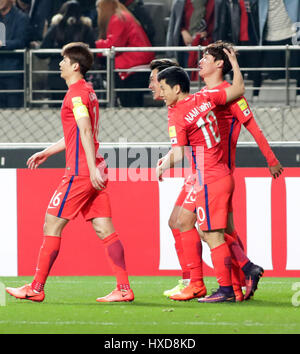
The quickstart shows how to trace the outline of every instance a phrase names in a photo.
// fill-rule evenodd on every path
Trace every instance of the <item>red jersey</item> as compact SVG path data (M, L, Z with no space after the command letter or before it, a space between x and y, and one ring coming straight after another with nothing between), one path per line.
M236 147L241 129L241 125L247 124L254 117L252 112L245 97L243 96L235 100L224 105L220 105L214 108L214 112L217 119L219 129L221 138L221 143L224 153L224 160L233 173L235 167ZM261 131L256 129L252 133L259 146L267 161L270 166L278 164L278 162L266 141ZM220 90L230 86L229 82L223 81L221 84L214 88ZM207 90L206 86L199 92L205 93Z
M223 151L220 142L220 135L216 118L213 110L217 105L226 103L226 94L225 90L207 90L204 92L199 92L192 94L168 108L168 122L169 134L171 141L172 147L177 146L184 146L189 147L189 154L188 158L192 166L192 172L195 176L200 186L211 183L231 173L223 159Z
M66 149L66 168L65 173L66 175L89 176L89 171L84 150L81 141L79 129L76 122L77 118L89 116L91 123L95 148L95 152L97 157L96 162L98 166L103 161L103 157L97 154L99 147L99 142L97 141L99 117L99 106L97 97L92 87L83 79L81 79L74 84L70 85L63 102L61 110L61 118L63 127Z

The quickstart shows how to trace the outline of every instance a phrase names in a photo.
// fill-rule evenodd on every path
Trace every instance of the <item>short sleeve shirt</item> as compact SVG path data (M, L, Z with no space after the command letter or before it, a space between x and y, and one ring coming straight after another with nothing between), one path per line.
M185 99L178 102L173 106L170 106L168 110L168 124L169 134L172 146L185 146L188 159L192 167L192 171L196 176L197 182L201 185L211 183L229 174L230 171L224 162L223 155L223 151L220 142L220 134L216 117L213 110L218 105L226 103L226 94L225 90L207 90L204 92L199 92L189 95Z
M215 107L213 111L216 116L221 138L221 142L222 148L224 152L224 160L233 173L235 166L236 147L240 132L241 128L241 125L246 123L250 118L253 118L253 114L251 110L245 97L243 96L233 101L227 103L224 105L219 105ZM231 85L228 82L224 81L219 85L215 89L221 90ZM206 93L207 88L203 88L200 92Z
M91 86L83 78L69 87L63 102L61 110L61 118L63 127L66 149L66 166L65 175L72 175L89 176L89 171L84 150L81 141L79 129L77 125L76 120L83 117L90 119L93 133L93 139L95 147L96 160L97 166L103 159L103 157L97 153L99 148L99 142L97 141L99 118L99 106L96 94Z

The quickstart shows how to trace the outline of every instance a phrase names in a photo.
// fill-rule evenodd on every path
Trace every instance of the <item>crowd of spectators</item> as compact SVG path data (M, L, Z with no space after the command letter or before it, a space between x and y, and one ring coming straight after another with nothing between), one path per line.
M237 45L273 45L300 44L296 31L296 25L300 26L300 0L172 0L167 28L156 26L145 6L145 0L0 0L0 20L5 26L5 41L0 41L0 90L15 90L15 92L0 95L0 107L21 107L24 101L22 90L24 86L24 78L21 72L13 74L8 71L21 71L24 67L24 56L20 54L1 54L1 51L29 48L38 49L62 48L67 42L80 41L88 43L91 48L130 47L151 47L156 31L165 31L165 46L175 46L206 45L217 40L225 40ZM115 68L119 70L114 77L115 88L122 89L117 93L118 103L122 106L143 106L143 92L132 90L129 95L125 88L147 88L149 73L145 72L156 53L152 52L117 53L115 60ZM240 57L241 67L285 67L285 53L276 51L257 51L249 53L241 52ZM174 58L184 67L195 68L198 60L197 52L167 52L167 56ZM269 72L249 71L246 76L254 82L254 86L260 87L263 79L268 78L274 80L284 77L284 71L270 71ZM49 90L66 90L65 84L59 75L49 74L47 84ZM50 54L38 54L39 60L48 59L49 70L58 70L59 56ZM300 67L300 52L291 51L290 67ZM95 61L96 68L103 68L107 63L99 54ZM297 79L297 86L300 87L300 71L291 71L290 77ZM54 100L61 100L63 94L53 92L50 98ZM192 80L198 79L194 72L191 76Z

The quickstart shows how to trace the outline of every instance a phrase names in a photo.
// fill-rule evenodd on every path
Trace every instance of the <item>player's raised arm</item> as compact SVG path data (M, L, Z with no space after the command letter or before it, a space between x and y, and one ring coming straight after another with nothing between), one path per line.
M58 141L45 149L32 155L27 161L27 165L29 169L36 169L36 168L47 160L49 156L51 156L65 150L65 142L64 138L63 138Z
M227 97L225 102L229 102L234 100L238 98L243 95L245 91L244 82L239 66L236 55L234 49L232 49L228 50L224 48L224 51L228 57L230 62L232 66L233 74L233 81L231 86L225 89Z
M271 174L274 179L278 178L281 174L283 172L283 168L282 166L276 157L263 133L254 118L255 117L251 117L248 121L244 123L245 128L248 130L255 140L260 150L264 156L268 164L268 167Z

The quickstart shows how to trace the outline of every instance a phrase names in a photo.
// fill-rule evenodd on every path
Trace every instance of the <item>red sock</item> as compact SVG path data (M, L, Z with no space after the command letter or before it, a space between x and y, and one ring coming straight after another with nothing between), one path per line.
M120 290L126 290L130 289L127 270L126 269L124 250L123 246L119 238L118 234L116 232L106 237L103 241L105 246L106 254L112 269L117 281L117 288Z
M182 245L182 241L180 231L177 229L173 229L171 230L172 232L174 237L175 243L175 247L180 265L182 269L182 278L185 279L190 279L190 272L186 264L186 260L185 259Z
M185 232L181 232L181 236L182 246L184 252L184 256L186 260L186 264L190 272L190 278L192 283L196 281L203 281L202 258L202 245L199 234L195 227L190 230Z
M232 236L229 235L225 233L224 236L224 238L228 246L233 257L234 258L235 258L241 269L247 262L248 264L249 260L242 249Z
M233 230L229 235L233 237L239 245L243 251L245 251L244 246L237 232L235 231L237 230Z
M37 291L42 291L46 282L48 276L52 266L59 252L61 241L61 237L53 236L44 236L43 242L39 253L36 271L32 284L32 288Z
M244 245L243 244L236 230L233 230L229 235L233 237L240 247L243 252L245 253ZM241 268L239 268L239 272L240 286L245 286L245 275Z
M232 285L237 287L241 287L243 286L240 278L240 270L241 270L236 260L232 257L231 258L232 264L231 269L231 273Z
M231 258L230 251L226 243L224 241L224 243L212 249L211 250L211 256L217 280L220 286L232 286L231 273Z

